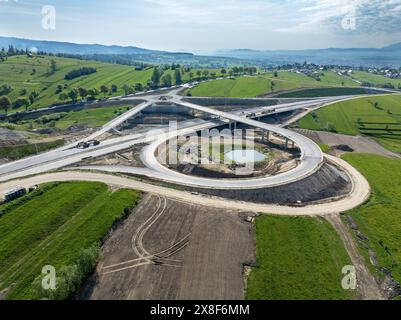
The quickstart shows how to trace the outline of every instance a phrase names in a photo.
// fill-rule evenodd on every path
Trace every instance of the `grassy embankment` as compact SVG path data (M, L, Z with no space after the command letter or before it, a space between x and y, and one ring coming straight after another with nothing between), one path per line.
M347 154L342 157L360 171L368 180L373 190L373 195L369 202L359 208L345 214L351 216L358 226L360 230L369 240L365 242L358 238L356 238L360 245L361 250L364 254L366 258L366 263L370 265L369 255L367 247L373 250L377 256L378 264L391 272L396 281L401 282L401 212L400 208L401 198L401 160L374 155L362 154Z
M260 216L256 221L257 267L252 269L248 282L247 299L260 300L294 300L309 299L313 300L328 299L353 299L355 292L344 290L341 285L343 267L350 264L350 260L338 235L328 222L320 218L294 217Z
M113 106L111 107L105 107L66 112L60 112L39 117L35 119L20 120L12 123L6 123L0 124L2 126L13 130L28 131L40 129L54 129L65 130L75 126L95 128L100 127L110 121L114 118L129 110L131 106Z
M356 87L359 85L350 79L342 77L331 71L327 71L320 77L320 81L308 76L291 72L279 72L276 78L273 73L268 73L252 77L246 76L220 80L210 81L202 83L189 91L193 96L230 97L236 97L240 98L247 97L256 97L261 95L270 93L303 88L334 87Z
M10 161L14 161L23 158L53 149L62 146L65 140L61 139L56 141L32 144L5 146L0 146L0 159L6 159Z
M334 96L357 95L366 94L369 92L363 88L314 88L316 89L311 89L297 90L289 92L282 93L275 96L275 97L280 98L300 98L321 97Z
M363 98L338 103L318 110L308 115L299 121L300 127L305 129L333 131L344 134L351 135L365 135L373 138L388 149L394 152L401 152L401 95L391 95L387 96Z
M28 195L9 204L0 206L0 290L10 287L12 288L7 297L9 299L35 299L40 298L37 294L33 282L41 274L42 266L51 265L58 271L64 267L75 264L83 249L89 248L101 240L107 234L114 223L128 213L130 209L134 207L140 198L140 193L130 190L120 190L112 193L106 185L100 183L80 182L62 183L43 186L32 195Z

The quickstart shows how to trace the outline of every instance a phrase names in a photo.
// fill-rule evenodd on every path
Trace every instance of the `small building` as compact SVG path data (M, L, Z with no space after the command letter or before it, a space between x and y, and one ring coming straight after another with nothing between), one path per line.
M22 187L19 187L6 193L4 198L5 202L9 202L23 196L27 193L26 189Z

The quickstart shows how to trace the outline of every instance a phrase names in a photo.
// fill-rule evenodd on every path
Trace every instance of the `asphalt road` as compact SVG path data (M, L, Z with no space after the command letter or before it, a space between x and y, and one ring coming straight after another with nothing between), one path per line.
M180 184L198 186L208 188L231 188L235 189L252 188L258 188L281 185L293 182L311 175L319 169L323 161L323 156L321 150L314 142L299 134L277 126L270 125L248 118L250 116L258 117L258 112L262 113L268 111L272 114L315 106L320 106L338 101L347 99L347 97L333 97L284 104L266 107L254 108L241 112L227 113L183 101L183 97L177 94L186 87L182 86L166 93L139 97L145 102L113 120L87 138L81 141L92 140L117 127L149 106L159 101L162 96L167 96L170 102L220 117L220 119L211 121L195 120L187 126L180 127L175 131L167 134L162 131L154 131L143 134L136 134L105 141L98 146L87 149L76 149L73 144L35 156L0 166L0 182L32 175L39 174L64 167L81 161L86 158L97 157L130 148L136 144L151 143L143 152L142 159L149 170L130 168L131 173L142 174L154 178ZM257 179L225 180L217 180L194 177L189 177L171 170L161 165L155 158L155 151L160 144L171 138L181 134L189 134L201 130L215 127L224 123L227 119L245 124L268 131L274 132L295 142L301 150L302 155L299 166L292 170L276 176ZM127 172L128 168L115 167L101 168L109 172ZM128 97L122 99L129 101L138 97Z
M166 197L204 206L209 207L260 213L295 216L322 216L330 214L349 211L359 206L367 201L370 195L371 191L369 184L365 178L354 168L346 162L340 159L325 155L327 159L343 169L350 176L353 183L353 187L351 193L346 197L339 200L327 203L314 204L303 207L295 207L264 204L259 204L244 202L207 196L195 195L189 192L182 191L150 184L132 179L101 173L69 171L44 174L2 183L0 185L0 195L4 194L9 190L17 186L28 187L50 182L77 181L87 181L100 182L119 187L141 190L147 193L154 194L159 194Z

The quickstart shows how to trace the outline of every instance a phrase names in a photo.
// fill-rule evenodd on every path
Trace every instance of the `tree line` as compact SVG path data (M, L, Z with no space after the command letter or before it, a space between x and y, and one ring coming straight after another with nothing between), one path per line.
M98 71L97 70L97 69L93 67L81 67L83 68L73 70L69 72L66 74L64 79L66 80L70 80L86 75L92 74Z

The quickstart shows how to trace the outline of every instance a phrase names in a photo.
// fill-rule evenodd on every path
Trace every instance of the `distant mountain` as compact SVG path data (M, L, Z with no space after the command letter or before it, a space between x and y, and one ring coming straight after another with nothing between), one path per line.
M34 40L0 36L0 48L7 48L11 45L20 50L31 49L36 48L38 51L57 54L79 55L86 59L94 59L107 62L128 64L143 63L165 64L178 63L188 65L195 67L224 67L232 65L252 65L251 61L241 61L235 58L200 56L185 52L173 52L153 50L146 49L133 46L127 46L91 44L80 44L65 42Z
M383 48L383 50L390 51L388 50L393 51L401 51L401 42L399 43L397 43Z
M327 65L368 66L385 67L401 67L401 43L394 44L380 49L370 48L336 48L305 50L288 50L264 51L248 49L220 50L208 56L195 55L191 53L150 50L133 46L127 46L91 44L80 44L65 42L34 40L0 36L0 48L7 48L10 44L19 49L26 49L35 48L40 51L57 54L58 53L80 55L84 57L108 62L129 64L138 63L150 63L165 64L178 63L193 66L225 67L232 65L240 65L266 66L308 62Z
M265 51L246 49L220 50L214 53L217 56L230 57L240 59L249 59L258 61L262 61L267 64L278 64L312 62L318 64L332 65L367 66L373 66L382 67L386 66L393 67L401 67L401 42L381 49L373 48L334 48L307 50L287 50Z
M140 48L132 46L125 46L109 45L111 46L96 44L80 44L65 42L50 41L25 39L10 37L0 37L0 48L6 48L11 45L18 49L24 49L35 48L39 51L42 51L55 54L58 53L83 55L102 54L133 55L146 54L177 54L164 51L159 51ZM178 53L181 54L193 55L191 53Z

